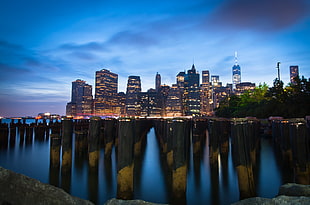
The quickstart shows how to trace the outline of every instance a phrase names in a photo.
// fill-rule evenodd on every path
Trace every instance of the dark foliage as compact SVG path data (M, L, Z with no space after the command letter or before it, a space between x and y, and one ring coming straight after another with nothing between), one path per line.
M273 87L267 88L269 87L265 84L257 86L254 91L250 91L246 92L239 96L233 95L227 98L221 102L219 108L216 109L216 116L223 117L239 117L254 116L260 118L267 118L270 116L281 116L286 118L299 117L304 117L310 114L310 79L296 77L294 83L290 83L289 85L284 88L283 82L276 79L274 80Z

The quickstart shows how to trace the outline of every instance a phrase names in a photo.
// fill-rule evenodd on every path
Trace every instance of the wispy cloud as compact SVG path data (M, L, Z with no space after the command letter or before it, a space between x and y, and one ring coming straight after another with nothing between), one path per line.
M288 27L304 19L310 11L309 3L305 0L262 0L258 1L238 0L233 0L229 1L226 1L214 11L212 18L210 20L213 24L223 28L235 28L248 29L262 31L271 31L280 30Z

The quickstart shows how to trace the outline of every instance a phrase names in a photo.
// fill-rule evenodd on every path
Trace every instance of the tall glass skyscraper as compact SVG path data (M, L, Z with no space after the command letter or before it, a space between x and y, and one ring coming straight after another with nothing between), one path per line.
M158 73L157 72L155 79L155 88L157 92L159 91L161 84L161 75Z
M187 71L187 74L185 75L184 82L184 92L185 102L184 107L185 111L185 115L199 115L200 113L200 93L199 78L199 74L196 70L194 64L193 64L191 69Z
M82 79L76 79L78 80L72 82L71 102L68 103L66 107L66 115L74 116L89 115L93 113L93 101L92 90L92 86L87 84L86 81L80 80Z
M295 83L294 78L298 76L299 76L299 68L296 64L296 66L290 66L290 82L294 84Z
M118 75L106 69L103 69L99 71L96 71L96 75L95 98L95 114L100 115L113 114L117 112L118 102L117 90L118 88Z
M239 65L238 66L237 56L237 52L235 52L235 64L232 68L232 73L233 89L237 88L236 87L236 83L237 84L241 83L241 69Z
M126 96L126 100L125 104L126 108L126 114L130 116L139 116L140 114L141 105L140 104L139 94L141 91L141 83L140 76L129 76L128 78Z

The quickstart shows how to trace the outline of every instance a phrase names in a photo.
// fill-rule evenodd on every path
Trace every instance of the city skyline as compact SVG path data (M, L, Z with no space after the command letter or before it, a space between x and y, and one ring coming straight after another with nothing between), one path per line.
M120 1L89 2L77 1L57 1L44 2L30 0L22 2L10 1L0 3L1 18L0 23L2 30L0 34L0 102L0 116L33 116L40 112L50 112L64 115L66 103L70 101L71 82L77 79L84 80L95 87L95 71L106 68L119 75L118 91L126 92L126 83L129 75L141 76L141 86L143 91L155 87L154 77L158 71L161 75L162 84L172 85L178 72L188 70L194 62L198 73L208 69L212 75L219 75L223 84L232 83L232 67L234 63L234 52L238 51L238 63L241 67L242 82L267 83L270 87L277 76L276 63L280 62L281 78L286 86L290 81L289 70L290 66L298 65L300 76L310 77L310 27L310 3L306 1L273 0L251 1L238 0L230 1L159 1L154 5L147 1L132 1L131 4Z

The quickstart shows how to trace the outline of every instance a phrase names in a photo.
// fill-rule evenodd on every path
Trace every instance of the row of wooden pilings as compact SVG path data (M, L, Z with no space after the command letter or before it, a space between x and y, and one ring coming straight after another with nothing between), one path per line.
M281 120L274 120L272 123L272 134L274 143L282 161L285 168L290 169L294 172L294 179L287 179L289 180L293 180L300 184L310 184L310 120L306 121L305 119L285 119Z
M61 179L66 179L71 178L72 154L72 142L73 130L75 133L75 156L79 156L86 152L88 157L89 172L93 175L98 175L98 169L100 154L100 149L104 148L104 156L107 161L111 157L112 147L115 146L117 159L117 197L123 199L129 199L133 198L134 162L134 157L140 155L142 143L152 125L152 121L144 119L124 118L116 120L117 119L102 119L98 117L94 117L89 120L80 120L74 121L69 119L62 121L62 134L51 134L50 153L50 172L57 174L53 174L54 178L59 179L58 175L61 162ZM68 191L69 187L65 185L63 188ZM96 202L96 197L92 200Z
M19 143L21 147L25 144L31 144L33 141L33 139L41 141L43 141L49 138L49 134L52 133L60 133L61 123L57 121L51 121L50 120L48 124L46 120L41 121L35 120L35 122L28 124L24 118L23 120L19 119L15 123L13 119L10 123L3 123L1 119L0 120L0 149L6 149L9 147L7 146L14 147L15 145L18 133L19 139Z

